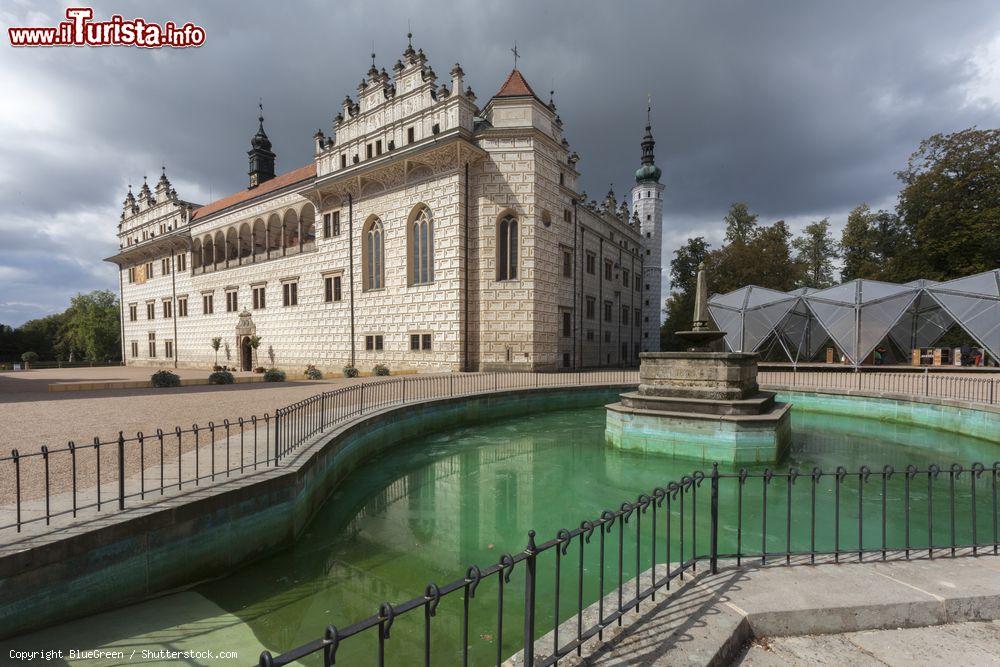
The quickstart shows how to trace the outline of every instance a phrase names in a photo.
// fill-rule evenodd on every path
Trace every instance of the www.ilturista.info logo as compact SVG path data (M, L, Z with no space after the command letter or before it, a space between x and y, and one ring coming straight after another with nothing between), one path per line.
M11 45L17 47L92 46L133 46L147 48L160 48L164 47L181 48L201 46L205 41L206 34L203 28L190 22L178 27L172 20L162 25L139 18L127 20L120 15L113 15L109 21L93 21L93 8L78 7L66 9L66 20L53 27L9 27L8 32Z

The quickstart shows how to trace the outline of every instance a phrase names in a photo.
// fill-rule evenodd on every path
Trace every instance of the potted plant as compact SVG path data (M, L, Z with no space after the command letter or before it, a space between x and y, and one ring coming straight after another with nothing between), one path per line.
M305 373L304 373L307 378L311 380L318 380L322 379L323 375L321 371L311 364L306 367Z
M284 371L272 367L266 370L263 375L265 381L270 382L281 382L285 381L286 375Z
M343 373L345 378L355 378L359 376L359 370L352 364L348 364L343 367Z
M381 364L376 364L373 368L373 375L378 376L386 376L390 375L390 370L388 366L380 363Z
M222 341L221 337L213 337L211 340L211 346L215 353L215 357L214 370L218 371L220 368L218 362L218 353L221 346Z
M234 377L232 373L226 370L221 371L213 372L208 379L209 383L218 385L229 384L234 384Z
M252 362L255 366L257 363L257 350L261 343L261 337L257 335L252 335L248 337L248 343L252 351ZM262 370L259 372L263 372L263 368Z
M151 380L152 386L158 388L175 387L180 385L180 379L178 375L166 370L161 370L151 375Z

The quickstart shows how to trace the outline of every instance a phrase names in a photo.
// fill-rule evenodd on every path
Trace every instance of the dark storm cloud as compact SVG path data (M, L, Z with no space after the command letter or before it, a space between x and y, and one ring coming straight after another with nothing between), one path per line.
M1000 74L990 66L1000 54L1000 9L995 2L690 2L400 2L245 2L97 3L96 17L142 12L149 21L195 21L208 31L205 47L168 52L124 48L20 50L0 46L0 80L5 92L0 124L0 322L11 323L63 308L75 291L118 287L115 270L99 261L116 250L114 230L126 184L139 185L144 173L155 179L163 162L181 197L203 203L244 187L247 143L254 130L257 98L263 96L267 129L278 154L279 171L297 167L311 160L311 136L318 127L327 132L345 94L355 95L374 43L379 65L389 69L404 48L407 19L440 79L459 61L483 105L511 69L511 44L517 39L522 71L543 100L553 86L568 140L582 157L583 187L598 199L612 182L621 197L637 164L647 93L653 95L657 154L667 187L665 259L689 234L719 239L721 218L731 201L744 200L766 220L783 218L795 224L828 215L837 226L855 204L892 205L898 186L893 175L924 136L974 125L996 127L1000 118ZM50 25L62 18L64 5L11 1L0 10L2 24Z

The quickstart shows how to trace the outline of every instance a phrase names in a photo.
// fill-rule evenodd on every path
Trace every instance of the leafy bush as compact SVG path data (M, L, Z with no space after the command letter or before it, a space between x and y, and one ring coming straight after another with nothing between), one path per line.
M307 366L305 371L305 375L308 379L313 380L318 380L322 379L323 375L321 371L315 367L316 366L311 364Z
M33 351L26 351L21 355L21 359L25 366L25 368L30 368L31 364L35 363L39 358L38 354Z
M158 388L175 387L180 385L180 379L178 375L166 370L160 370L152 375L151 378L152 386Z
M229 384L234 384L234 377L231 372L225 370L219 371L213 372L208 378L209 383L218 385Z
M359 376L359 371L354 365L349 364L344 366L343 373L345 378L355 378Z
M263 376L265 381L270 382L283 382L286 378L285 372L276 368L270 368L265 370Z
M373 369L373 374L377 376L386 376L390 375L390 370L388 366L384 364L376 364Z

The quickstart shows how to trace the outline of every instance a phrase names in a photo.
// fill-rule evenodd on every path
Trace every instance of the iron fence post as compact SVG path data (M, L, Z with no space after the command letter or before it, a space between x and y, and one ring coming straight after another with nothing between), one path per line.
M718 568L718 522L719 500L719 480L718 463L713 463L711 475L711 494L710 517L710 568L711 574L717 574Z
M274 462L277 467L280 457L280 422L281 410L280 408L275 411L274 419L275 437L274 435L275 449L275 453Z
M526 557L525 564L525 606L524 629L524 663L526 667L532 667L534 663L535 604L536 592L536 566L537 550L535 542L535 531L530 530L528 534L528 544L525 550Z
M120 430L118 438L118 458L119 496L118 500L119 510L124 510L125 486L125 473L124 450L124 441L123 432Z
M924 373L924 386L925 396L929 396L929 369L925 368Z

